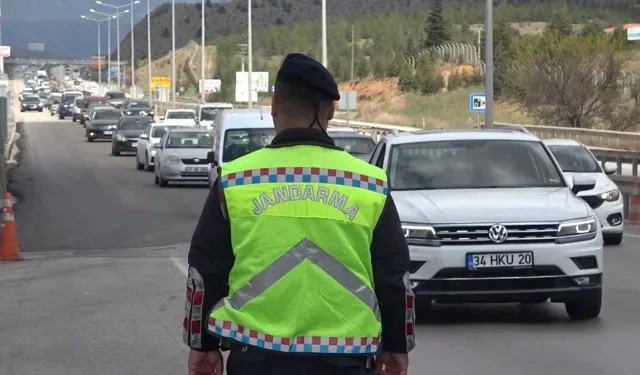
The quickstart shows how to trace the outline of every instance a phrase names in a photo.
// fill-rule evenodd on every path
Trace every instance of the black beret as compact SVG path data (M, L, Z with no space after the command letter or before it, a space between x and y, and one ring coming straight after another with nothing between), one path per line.
M321 63L309 56L298 53L291 53L286 56L276 76L276 82L283 82L301 85L313 91L321 94L336 101L340 99L339 89L332 75Z

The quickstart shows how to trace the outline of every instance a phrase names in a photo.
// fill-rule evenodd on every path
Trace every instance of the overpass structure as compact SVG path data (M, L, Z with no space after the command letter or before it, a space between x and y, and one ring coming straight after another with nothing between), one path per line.
M4 61L5 64L40 64L63 65L90 65L93 61L90 59L53 59L31 58L5 58Z

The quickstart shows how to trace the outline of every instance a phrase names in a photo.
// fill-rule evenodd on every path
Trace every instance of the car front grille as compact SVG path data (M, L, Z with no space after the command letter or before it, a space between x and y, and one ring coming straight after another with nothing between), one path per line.
M508 235L505 241L497 244L489 238L489 230L494 224L443 225L438 225L434 226L437 236L441 239L443 246L450 245L465 245L496 244L494 245L520 243L518 244L535 243L546 243L555 241L559 223L511 223L509 224L501 224L507 229Z
M599 196L595 195L591 195L589 196L580 196L583 200L589 204L593 209L595 209L601 206L604 202L604 200Z
M204 165L208 164L206 158L203 159L199 158L183 158L182 160L181 158L182 163L186 165Z

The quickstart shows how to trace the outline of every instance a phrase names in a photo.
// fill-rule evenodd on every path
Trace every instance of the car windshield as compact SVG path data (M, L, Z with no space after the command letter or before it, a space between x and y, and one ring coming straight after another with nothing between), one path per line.
M151 107L149 103L150 102L143 101L139 101L137 102L131 102L127 104L128 108L149 108Z
M576 145L548 145L548 146L563 171L563 172L586 173L598 173L602 171L597 161L587 149L582 146Z
M166 143L166 148L213 148L213 134L206 132L183 132L178 131L169 133Z
M145 130L149 125L152 122L150 118L123 118L118 126L118 130Z
M233 129L225 131L223 157L222 156L223 162L229 162L269 145L275 136L275 129Z
M105 96L106 99L118 99L125 98L125 94L121 92L118 92L114 93L107 93Z
M162 138L162 137L166 132L166 131L171 129L180 128L180 126L157 126L155 127L154 127L151 133L151 138Z
M564 180L541 142L510 140L450 140L396 145L392 147L389 165L390 188L394 190L470 189L506 188L565 187Z
M76 99L79 95L65 95L62 101L65 104L72 104L74 103Z
M360 137L337 137L337 136L332 139L334 139L335 145L343 149L347 152L351 154L370 154L375 147L375 143L372 138Z
M220 109L216 108L208 108L204 107L206 108L201 108L200 113L200 120L203 121L213 121L217 113L219 113Z
M95 120L101 120L114 119L114 120L118 119L122 116L121 115L119 111L109 110L103 110L99 111L95 111L93 118Z
M195 117L195 112L191 111L172 111L167 113L166 119L194 119Z
M37 97L33 96L28 96L23 99L24 102L31 103L37 103L41 100Z

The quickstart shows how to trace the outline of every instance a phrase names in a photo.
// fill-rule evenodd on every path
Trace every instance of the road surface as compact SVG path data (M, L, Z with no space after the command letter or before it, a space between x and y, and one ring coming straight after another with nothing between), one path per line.
M22 128L20 165L13 172L11 187L20 200L15 210L25 262L0 264L0 327L0 374L76 375L91 373L116 375L152 373L166 375L185 374L186 349L181 342L181 330L187 245L207 192L206 188L160 188L154 185L151 173L135 171L132 157L110 157L108 144L85 143L80 125L70 121L53 119L45 114L27 113L28 121ZM640 237L627 235L622 246L606 248L604 308L600 319L588 322L569 322L562 305L436 305L418 320L416 349L411 356L411 375L637 375L640 343Z

